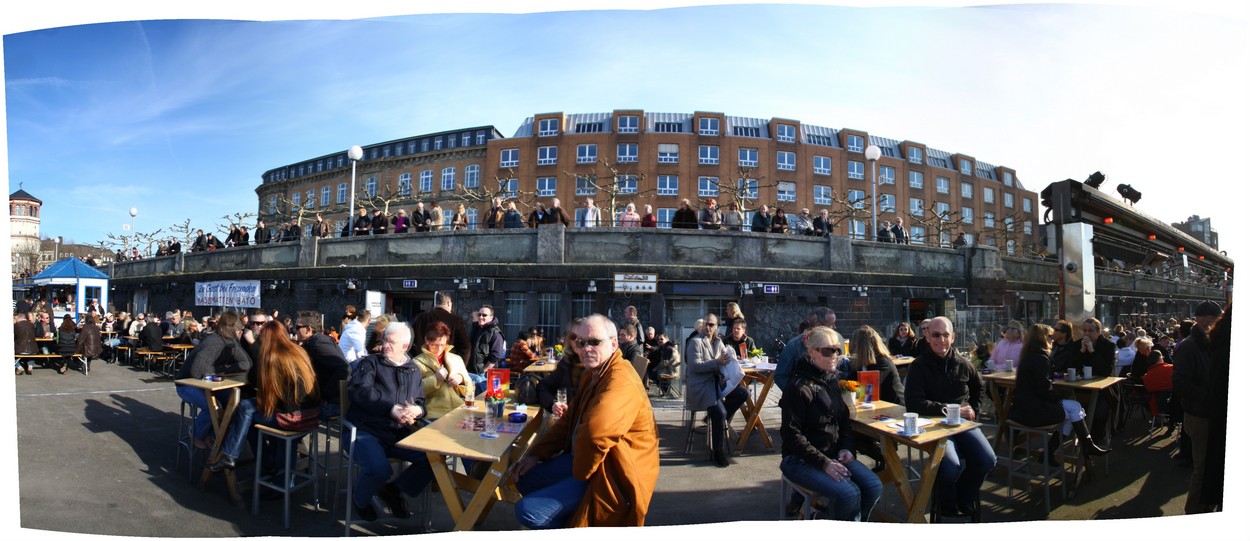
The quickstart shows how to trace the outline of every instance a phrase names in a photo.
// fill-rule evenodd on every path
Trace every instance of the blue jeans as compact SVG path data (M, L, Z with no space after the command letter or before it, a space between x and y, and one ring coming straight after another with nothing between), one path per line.
M539 463L517 481L517 489L524 497L514 506L518 522L524 527L532 529L547 529L564 527L567 523L568 519L582 501L589 482L574 479L572 470L573 456L567 453L548 461Z
M357 429L354 451L354 460L360 467L360 473L355 483L353 499L356 506L360 508L366 507L391 476L392 470L388 457L398 458L412 463L400 474L395 483L402 492L410 496L416 496L426 487L433 478L433 473L425 452L401 449L393 446L386 446L373 435L361 429Z
M475 387L475 396L485 392L487 385L487 378L483 375L470 372L468 374L473 382Z
M972 429L949 438L945 444L945 454L938 470L937 486L940 492L941 504L945 512L960 510L969 511L978 498L981 487L996 463L996 457L992 447L979 429ZM961 468L961 457L966 464Z
M206 399L204 390L190 386L178 385L175 390L181 399L198 407L200 412L193 421L193 434L195 438L204 438L208 433L211 427L211 422L209 418ZM225 403L229 398L233 390L227 389L213 394L219 403Z
M725 441L725 425L750 397L749 391L745 387L737 386L721 400L717 401L707 409L712 432L713 448L716 453L728 453L728 448Z
M829 504L825 513L830 519L844 521L862 521L867 519L881 496L883 487L879 477L863 464L858 461L853 461L846 467L851 475L849 480L835 480L821 470L813 467L799 457L791 455L783 457L780 468L784 476L793 483L818 493L829 499Z

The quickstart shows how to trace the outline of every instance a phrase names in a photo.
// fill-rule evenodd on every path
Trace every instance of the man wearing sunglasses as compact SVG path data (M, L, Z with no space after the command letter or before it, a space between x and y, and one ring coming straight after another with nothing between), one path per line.
M714 459L718 466L725 467L730 465L728 444L725 435L725 427L734 414L750 396L745 386L735 385L733 389L726 389L727 382L721 368L730 362L736 362L736 356L723 342L718 334L719 318L715 313L709 313L704 319L704 327L699 335L688 342L686 353L688 361L687 388L685 396L686 408L693 412L706 410L711 423Z
M960 418L974 422L980 408L983 388L981 377L970 361L955 352L954 344L955 336L951 321L944 317L936 317L929 323L925 336L929 348L918 354L910 369L905 388L906 411L928 417L943 416L945 404L961 404ZM949 437L945 445L945 456L939 466L937 484L941 498L940 505L942 514L948 516L968 516L974 513L982 485L997 462L993 449L978 427ZM967 464L961 470L961 459Z
M650 402L636 372L619 352L616 326L604 316L595 314L573 329L572 343L584 369L574 395L569 397L568 409L515 466L512 479L524 497L515 506L518 522L530 529L595 526L643 526L659 472L658 436Z
M505 342L498 319L494 317L493 307L489 305L483 305L474 316L475 323L472 327L470 340L471 346L471 353L467 359L468 363L467 369L475 383L477 393L483 392L486 387L486 371L494 367L505 358L506 354Z

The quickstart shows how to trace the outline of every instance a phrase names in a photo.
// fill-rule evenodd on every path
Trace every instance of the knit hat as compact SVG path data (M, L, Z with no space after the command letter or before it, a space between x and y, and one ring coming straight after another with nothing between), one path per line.
M1206 316L1218 317L1222 315L1223 311L1220 305L1212 301L1202 301L1197 307L1194 315L1199 317Z

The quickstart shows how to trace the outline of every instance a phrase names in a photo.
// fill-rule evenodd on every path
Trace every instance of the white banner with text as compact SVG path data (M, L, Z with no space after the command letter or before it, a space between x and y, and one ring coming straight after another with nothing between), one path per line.
M227 281L195 282L195 305L200 306L213 306L231 308L257 308L261 306L260 280L241 280L237 281Z

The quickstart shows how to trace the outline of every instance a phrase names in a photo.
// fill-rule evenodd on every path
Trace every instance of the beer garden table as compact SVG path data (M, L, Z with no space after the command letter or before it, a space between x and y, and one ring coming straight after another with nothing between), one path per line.
M773 444L760 418L761 411L766 402L769 393L774 385L776 364L768 363L760 363L752 365L748 364L743 367L744 376L741 385L748 386L754 382L762 383L762 387L753 399L749 399L742 405L741 409L746 425L737 442L737 449L740 450L744 447L753 431L759 434L762 442L768 450L773 450Z
M176 385L181 385L202 389L205 395L210 422L215 438L206 463L212 463L220 459L221 449L233 418L233 414L240 401L240 390L246 383L246 373L228 375L223 381L216 382L193 378L186 378L175 381ZM228 468L223 470L225 476L231 501L237 505L244 505L237 490L234 469ZM225 390L231 390L224 406L217 402L215 392ZM214 472L204 467L199 486L204 487Z

